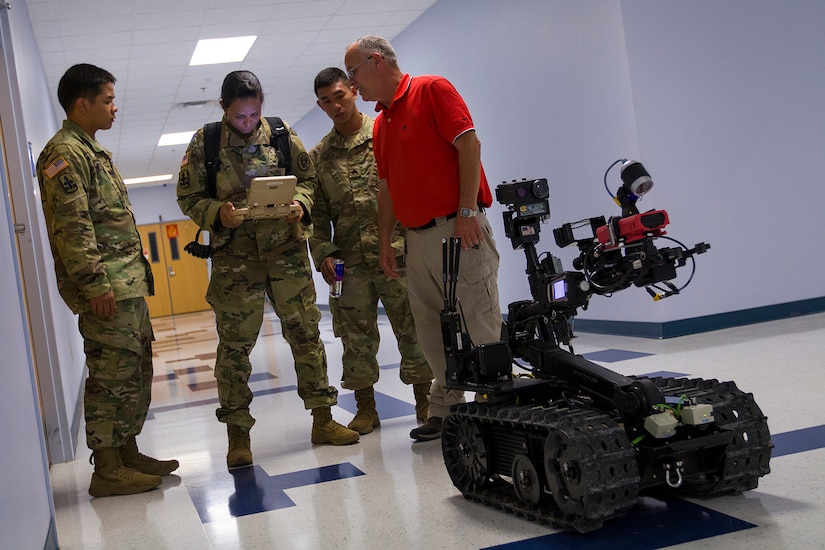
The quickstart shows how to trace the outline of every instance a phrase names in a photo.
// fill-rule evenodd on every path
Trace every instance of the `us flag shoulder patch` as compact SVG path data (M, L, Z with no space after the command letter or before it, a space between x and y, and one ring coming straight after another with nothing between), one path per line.
M68 162L61 156L56 159L52 164L45 168L44 172L49 178L53 178L64 169L69 167Z
M188 165L188 161L189 161L188 157L188 153L185 153L183 157L180 166L182 168Z

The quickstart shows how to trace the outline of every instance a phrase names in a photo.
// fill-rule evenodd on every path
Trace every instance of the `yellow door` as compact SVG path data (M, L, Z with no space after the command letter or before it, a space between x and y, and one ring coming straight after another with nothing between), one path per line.
M168 316L172 314L172 306L169 293L169 286L167 282L167 274L166 259L163 250L163 243L161 237L161 228L160 224L138 226L143 248L143 254L150 263L155 283L155 295L146 298L151 318Z
M194 240L198 227L192 220L188 219L162 223L162 233L164 240L169 290L172 306L172 314L181 314L208 310L210 307L205 298L208 285L208 270L206 260L195 257L184 251L185 245Z
M208 310L210 308L205 298L208 281L208 269L206 260L193 257L184 251L184 246L193 240L198 227L189 219L138 226L144 248L144 254L151 264L155 282L155 296L146 298L151 318Z

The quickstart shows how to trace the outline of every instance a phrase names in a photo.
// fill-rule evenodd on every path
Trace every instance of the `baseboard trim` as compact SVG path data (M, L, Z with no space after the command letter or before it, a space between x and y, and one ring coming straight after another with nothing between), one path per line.
M573 329L577 332L639 337L655 339L664 339L700 333L817 313L825 312L825 297L820 297L773 305L661 323L626 321L613 321L582 319L574 319ZM318 304L319 309L329 312L329 306L325 304ZM384 314L383 306L378 306L379 313ZM506 312L501 315L505 321L507 317Z
M754 308L662 323L576 319L573 328L577 332L605 334L660 339L664 339L758 323L806 315L825 311L825 297L816 298Z

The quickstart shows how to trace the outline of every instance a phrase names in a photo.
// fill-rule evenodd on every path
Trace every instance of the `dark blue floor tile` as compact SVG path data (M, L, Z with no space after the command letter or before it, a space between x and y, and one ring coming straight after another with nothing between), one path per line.
M489 547L497 549L512 550L554 549L597 550L651 550L694 541L756 527L755 525L675 497L641 497L640 504L627 515L607 522L602 529L586 534L561 532L511 543Z

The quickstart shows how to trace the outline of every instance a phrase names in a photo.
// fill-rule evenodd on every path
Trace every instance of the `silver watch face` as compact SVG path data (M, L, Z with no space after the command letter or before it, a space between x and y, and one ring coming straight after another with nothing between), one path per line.
M460 216L465 218L474 217L477 213L477 211L469 209L470 208L461 208L460 211Z

